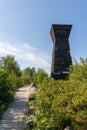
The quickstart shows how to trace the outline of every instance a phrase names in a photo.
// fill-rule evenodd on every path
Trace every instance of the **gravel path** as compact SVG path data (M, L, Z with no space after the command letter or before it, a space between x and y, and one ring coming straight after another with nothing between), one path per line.
M15 95L14 101L9 105L7 110L6 110L2 116L2 119L0 121L0 130L22 130L20 122L23 117L26 110L26 102L28 101L29 95L33 93L34 92L34 88L29 86L24 86L26 87L23 87L19 89L18 90Z

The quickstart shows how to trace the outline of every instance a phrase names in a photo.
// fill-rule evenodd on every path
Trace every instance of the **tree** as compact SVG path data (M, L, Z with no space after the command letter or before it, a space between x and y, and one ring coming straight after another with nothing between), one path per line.
M0 64L3 68L4 66L4 68L9 74L13 72L15 72L13 73L17 75L15 76L20 76L21 74L20 68L17 62L16 60L15 62L15 57L11 55L7 55L6 57L1 57Z
M32 78L35 72L35 68L33 66L32 68L28 67L24 69L22 73L22 77L27 78Z
M30 84L32 80L35 73L35 68L33 66L32 68L28 67L24 69L22 73L21 78L23 80L23 84Z
M22 86L22 82L21 82L20 78L22 71L21 73L20 67L15 59L15 57L11 55L7 55L6 57L1 57L0 64L1 67L6 71L8 75L8 79L14 88L17 87L15 88Z

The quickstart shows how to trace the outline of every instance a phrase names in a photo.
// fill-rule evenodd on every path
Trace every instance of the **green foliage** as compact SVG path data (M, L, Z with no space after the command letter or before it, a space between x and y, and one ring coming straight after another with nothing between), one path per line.
M22 75L21 74L20 68L17 62L15 61L14 56L10 55L5 56L7 57L1 57L1 61L0 62L1 66L3 66L5 70L9 73L14 72L14 74L16 74L18 76Z
M29 82L30 84L30 81L26 81L26 83L21 80L21 78L32 78L35 72L35 68L34 67L30 68L29 67L24 69L23 74L20 70L20 68L17 62L16 60L15 62L15 57L11 55L7 55L6 57L1 57L0 60L0 115L1 115L3 111L10 102L11 101L13 100L15 91L20 87L28 83Z
M66 80L55 80L51 78L49 78L47 73L42 69L38 69L36 73L35 71L35 67L31 68L29 67L24 69L21 76L20 66L19 68L19 66L16 61L15 61L13 56L9 56L1 58L0 63L0 114L1 114L11 100L13 100L14 92L15 87L19 87L25 84L30 83L30 81L24 81L20 80L20 76L22 80L23 78L28 79L33 79L37 87L36 92L34 95L34 98L30 98L29 101L28 106L28 110L27 114L29 114L28 117L26 116L29 120L30 123L27 126L28 129L41 130L57 130L64 129L67 125L71 126L73 130L85 130L87 127L87 59L80 58L80 62L79 64L76 60L74 64L74 65L70 67L70 71L69 78ZM32 111L31 112L31 116L28 112Z
M36 84L40 84L42 82L48 77L48 74L42 69L40 67L34 75L34 77L33 77Z
M14 57L12 56L7 55L9 56L5 57L1 57L0 64L0 115L1 115L3 111L11 101L12 101L14 97L15 87L17 88L18 87L22 85L21 82L20 77L21 73L20 68L17 63L14 59Z
M34 77L37 84L37 90L35 95L35 99L33 105L33 106L35 109L35 111L33 113L34 118L32 118L33 126L35 130L57 130L64 129L67 125L71 126L73 130L85 130L87 127L87 63L84 59L80 59L80 63L76 62L70 69L70 76L68 80L54 80L50 78L47 77L47 75L45 75L44 71L40 70L35 75L35 77Z
M8 79L8 74L4 69L0 67L0 102L3 103L4 103L4 102L8 104L12 99L13 101L13 93L14 95L13 91L13 87L9 80Z
M22 71L21 73L20 68L17 62L16 60L15 62L15 57L10 55L5 56L7 57L1 57L0 64L1 68L2 66L3 68L8 74L8 79L12 85L12 86L17 88L18 87L22 86L22 82L21 82L20 78Z
M75 63L72 67L71 65L70 72L70 79L73 80L82 80L82 81L87 79L87 59L84 60L83 58L80 58L80 63L78 63L75 59Z
M28 67L24 69L22 73L22 76L25 78L32 78L35 72L35 68L33 66L32 68Z
M13 70L10 74L9 72L8 78L13 87L14 91L15 90L20 87L24 85L23 84L19 76L17 76L14 72Z
M28 67L24 69L21 76L22 81L23 85L26 85L31 83L34 75L35 73L35 68L33 66L32 68Z

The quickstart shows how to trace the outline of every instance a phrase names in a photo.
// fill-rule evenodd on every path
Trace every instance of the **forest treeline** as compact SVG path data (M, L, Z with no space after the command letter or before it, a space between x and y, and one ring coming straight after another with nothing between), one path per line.
M35 93L29 98L29 102L27 104L26 114L24 119L23 120L23 126L26 127L26 130L63 130L66 126L70 126L73 130L86 130L87 128L87 59L80 58L80 62L79 63L75 60L74 64L69 68L70 74L69 72L69 77L65 80L53 80L55 79L49 77L47 73L42 69L38 69L37 72L34 67L30 68L30 67L25 68L22 72L20 69L20 67L15 59L15 57L9 55L5 57L1 57L0 62L0 115L5 108L6 108L7 104L11 102L14 98L13 99L14 95L16 89L20 87L31 83L33 81L27 79L33 79L34 82L36 86L36 93Z

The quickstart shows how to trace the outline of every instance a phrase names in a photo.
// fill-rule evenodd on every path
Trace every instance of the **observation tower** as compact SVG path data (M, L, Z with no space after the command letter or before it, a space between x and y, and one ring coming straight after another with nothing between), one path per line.
M53 77L55 79L64 79L68 76L69 72L68 67L69 69L69 67L72 63L72 59L70 53L69 38L70 33L71 31L72 25L68 25L56 24L52 24L52 26L50 32L51 37L53 42L53 48L52 57L51 72L51 77Z

